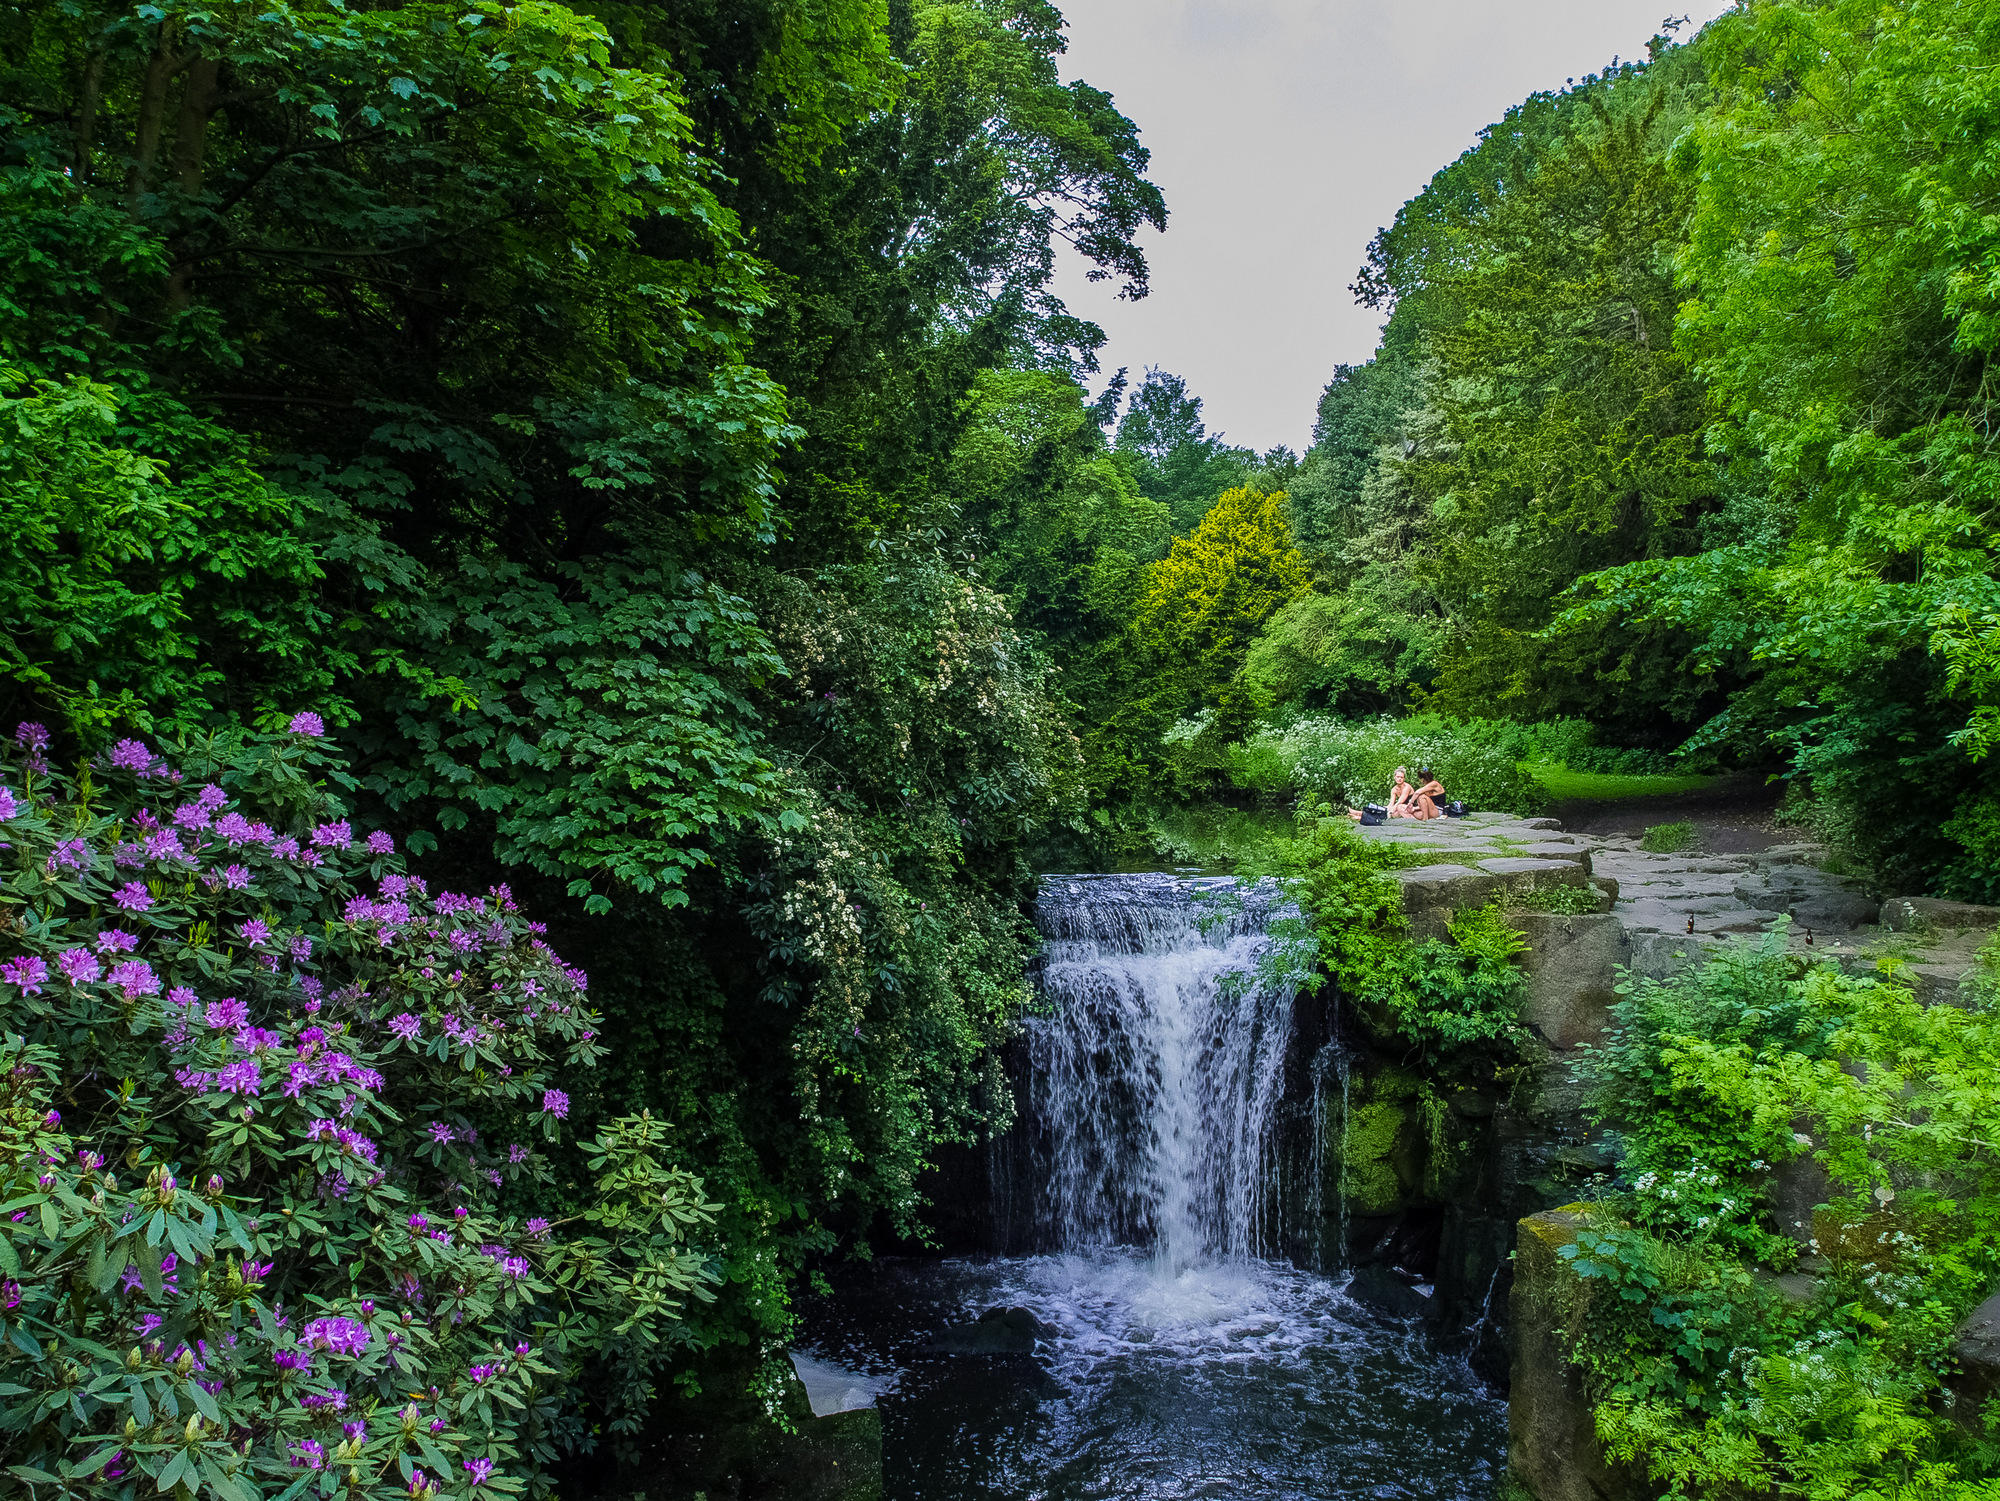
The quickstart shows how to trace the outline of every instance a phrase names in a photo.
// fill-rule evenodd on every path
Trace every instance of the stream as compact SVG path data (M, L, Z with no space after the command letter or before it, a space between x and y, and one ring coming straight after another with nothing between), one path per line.
M1295 988L1257 978L1282 910L1256 888L1154 875L1048 878L1036 918L1046 941L1040 981L1047 1012L1028 1023L1023 1120L995 1156L995 1223L1025 1254L964 1259L891 1259L846 1271L807 1315L810 1352L859 1373L874 1389L884 1422L886 1495L893 1501L1095 1501L1099 1498L1425 1498L1490 1498L1505 1460L1505 1404L1418 1322L1393 1319L1347 1297L1345 1273L1307 1271L1276 1256L1288 1216L1325 1217L1316 1195L1326 1173L1315 1160L1307 1191L1285 1193L1273 1125L1283 1094ZM1045 1327L1034 1354L964 1356L929 1348L938 1332L1000 1306L1030 1309Z

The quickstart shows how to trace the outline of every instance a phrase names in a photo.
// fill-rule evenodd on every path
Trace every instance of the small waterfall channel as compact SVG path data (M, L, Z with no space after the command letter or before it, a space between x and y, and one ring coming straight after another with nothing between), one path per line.
M1505 1410L1459 1359L1442 1354L1424 1328L1358 1306L1302 1243L1298 1222L1319 1223L1329 1166L1325 1106L1346 1087L1347 1059L1312 1031L1296 985L1259 975L1287 912L1273 890L1224 880L1145 875L1045 877L1036 916L1045 941L1037 979L1046 1006L1028 1025L1018 1061L1021 1122L992 1158L997 1239L1026 1253L941 1259L887 1258L845 1278L808 1324L815 1352L866 1374L882 1392L888 1501L1095 1501L1099 1498L1401 1498L1486 1500L1494 1491L1504 1451ZM1027 1307L1046 1330L1033 1355L973 1357L940 1352L934 1334L995 1307Z
M1268 1255L1275 1245L1277 1163L1273 1128L1291 1045L1296 986L1259 976L1259 966L1271 953L1274 891L1229 881L1142 875L1058 877L1044 884L1036 917L1045 942L1040 985L1050 1012L1027 1023L1026 1113L1046 1144L1036 1217L1064 1251L1081 1252L1124 1246L1150 1247L1163 1272L1179 1272L1203 1263Z

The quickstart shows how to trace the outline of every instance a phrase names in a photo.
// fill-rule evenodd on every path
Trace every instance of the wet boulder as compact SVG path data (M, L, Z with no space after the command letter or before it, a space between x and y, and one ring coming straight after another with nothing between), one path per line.
M964 1355L1033 1355L1038 1343L1055 1339L1059 1331L1024 1307L995 1307L987 1310L971 1323L948 1326L931 1337L923 1348L933 1353Z
M1412 1286L1390 1268L1379 1265L1365 1265L1355 1269L1345 1290L1349 1298L1369 1309L1398 1318L1420 1318L1428 1315L1432 1307L1432 1299Z

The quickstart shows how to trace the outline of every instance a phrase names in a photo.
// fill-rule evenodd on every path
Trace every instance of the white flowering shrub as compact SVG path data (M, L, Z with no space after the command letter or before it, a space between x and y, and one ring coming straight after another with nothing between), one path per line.
M583 1150L594 1183L564 1190L545 1153L568 1130L566 1082L600 1055L584 975L560 961L502 887L477 896L438 891L403 870L388 835L355 829L326 789L345 780L325 752L316 715L298 715L288 733L235 749L207 743L169 761L133 740L68 776L51 768L41 727L23 725L0 760L0 1472L38 1496L407 1497L545 1492L545 1466L581 1438L572 1387L584 1367L618 1369L638 1392L676 1338L682 1301L707 1295L708 1261L685 1242L710 1216L698 1179L661 1163L661 1127L647 1116L611 1122Z
M1386 717L1355 722L1314 715L1282 729L1263 732L1241 749L1246 759L1259 757L1262 779L1274 783L1282 776L1304 803L1354 807L1386 802L1396 767L1405 767L1413 782L1420 768L1433 768L1451 799L1462 800L1474 809L1531 813L1543 800L1536 783L1519 768L1514 748L1506 739L1482 734L1478 725L1458 726L1434 719L1408 724Z

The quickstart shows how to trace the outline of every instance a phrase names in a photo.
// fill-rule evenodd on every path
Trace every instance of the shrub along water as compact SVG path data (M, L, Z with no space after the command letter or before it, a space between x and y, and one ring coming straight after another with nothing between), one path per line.
M9 932L0 990L0 1455L17 1483L114 1495L431 1497L444 1492L546 1493L548 1463L585 1440L591 1423L629 1429L644 1414L652 1375L684 1335L678 1314L716 1280L708 1255L688 1242L712 1217L700 1181L665 1161L662 1125L647 1114L614 1120L580 1148L584 1182L559 1193L550 1154L565 1149L571 1080L604 1052L582 974L555 955L503 886L478 896L438 891L404 871L388 834L355 828L328 786L346 780L309 713L279 737L188 745L170 761L130 738L71 777L50 769L42 728L24 724L0 764L0 924Z
M1783 928L1757 944L1742 943L1679 977L1622 986L1611 1035L1594 1064L1597 1109L1624 1153L1618 1176L1572 1247L1571 1269L1607 1294L1585 1299L1570 1328L1611 1456L1642 1466L1674 1496L1991 1498L1996 1454L1984 1419L1945 1388L1953 1326L2000 1278L2000 1111L1991 1061L2000 1047L2000 1012L1991 964L1960 1005L1923 1006L1893 972L1858 977L1790 955ZM1773 1173L1809 1156L1829 1175L1831 1202L1809 1225L1777 1224L1770 1203ZM1798 1264L1814 1273L1809 1292L1781 1288L1767 1272Z

